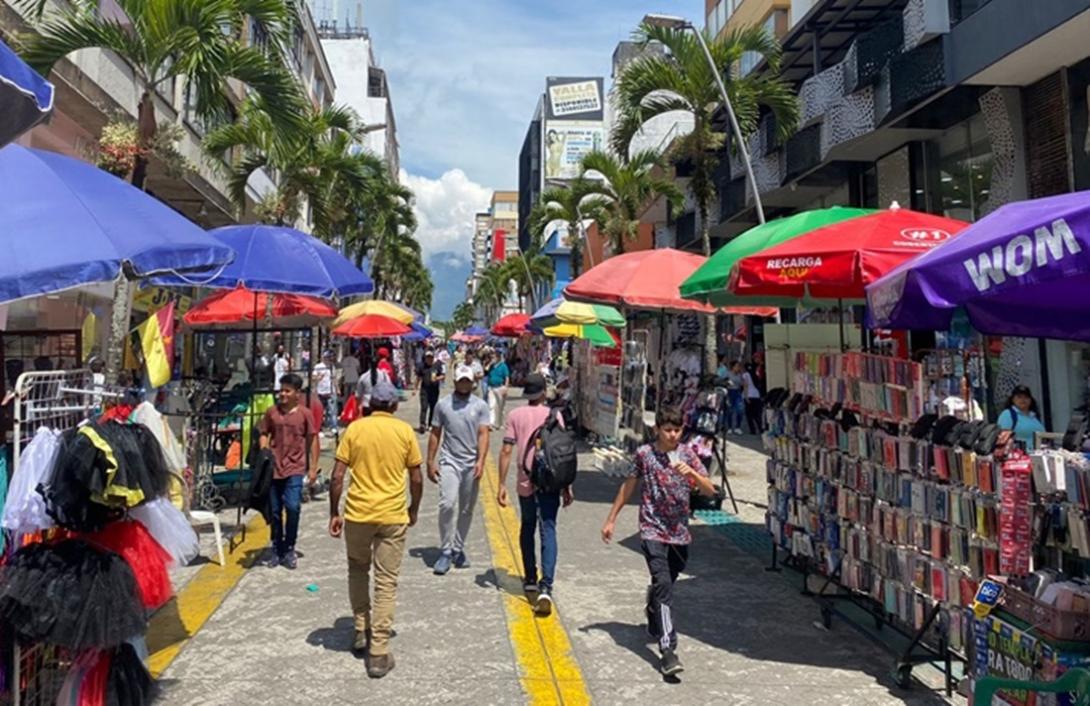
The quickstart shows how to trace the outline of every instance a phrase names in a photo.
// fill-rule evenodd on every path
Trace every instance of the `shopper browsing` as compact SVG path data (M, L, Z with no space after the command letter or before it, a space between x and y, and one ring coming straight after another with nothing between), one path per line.
M642 493L639 515L641 546L651 578L646 609L649 633L659 641L662 673L667 676L679 674L683 668L676 654L677 641L672 612L674 583L686 565L691 535L688 526L690 493L694 490L706 495L714 495L716 491L698 457L691 450L679 446L682 430L682 415L679 410L663 408L656 414L656 442L642 446L637 450L632 474L620 487L601 532L603 541L608 544L613 538L616 519L638 484L642 482Z
M415 525L423 490L421 451L410 425L394 417L398 404L398 391L390 382L383 380L371 391L371 416L352 423L338 446L330 493L330 535L335 538L344 536L347 550L350 600L354 616L355 635L353 645L355 651L368 653L368 675L374 678L382 677L395 667L388 645L393 625L400 567L404 555L407 529ZM352 473L343 515L339 506L348 467ZM374 599L372 603L369 573L374 564ZM406 484L412 499L406 507Z
M289 373L281 378L277 404L266 412L259 425L259 447L272 450L275 466L270 496L272 519L272 539L274 555L266 562L273 567L281 565L294 570L297 565L296 546L303 487L303 476L308 474L308 485L313 485L318 475L319 445L317 429L310 412L300 404L300 391L304 383L298 375ZM311 456L308 465L308 448Z
M497 501L500 506L508 505L506 482L512 451L515 455L517 471L517 491L521 516L520 545L524 568L524 590L533 601L535 612L541 615L549 615L552 610L552 594L558 550L556 534L556 524L560 506L568 507L574 500L571 486L552 492L534 487L529 474L536 450L533 445L534 434L543 426L551 413L561 414L545 404L546 382L543 376L536 373L528 376L523 389L529 404L512 411L507 419L499 462L499 486ZM539 526L541 541L541 570L539 582L535 548L535 532Z
M489 411L487 405L478 397L472 394L475 386L475 373L469 366L462 366L456 369L454 394L441 399L436 408L428 445L428 478L439 485L439 528L441 553L432 570L438 575L446 574L452 565L458 568L467 568L471 565L465 554L465 543L471 524L489 442Z
M1040 432L1045 432L1046 428L1039 419L1037 403L1028 387L1024 385L1018 385L1012 391L1003 410L997 420L997 425L1000 429L1013 431L1015 439L1023 444L1026 450L1031 450L1035 448L1035 433Z

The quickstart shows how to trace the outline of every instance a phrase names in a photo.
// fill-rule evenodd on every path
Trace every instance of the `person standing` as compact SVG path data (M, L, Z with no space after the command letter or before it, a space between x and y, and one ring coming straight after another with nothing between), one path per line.
M273 554L266 563L271 567L282 566L294 570L297 566L296 546L303 487L303 476L308 475L308 485L313 485L319 472L319 443L317 429L310 412L300 404L300 392L304 384L298 375L289 373L279 381L281 385L276 405L267 410L259 425L259 448L272 450L275 467L270 496ZM311 456L308 465L308 448Z
M420 414L418 432L423 433L430 429L434 416L434 411L439 399L441 386L446 377L443 365L435 360L435 354L429 349L424 355L421 365L417 371L417 390L420 396Z
M347 554L350 600L354 616L354 651L368 654L367 672L371 678L381 678L394 668L395 662L389 646L394 618L400 567L404 555L407 529L415 525L423 492L422 457L417 439L409 424L394 417L398 404L398 391L388 380L382 380L371 391L371 416L352 422L338 446L330 493L330 535L336 539L344 535ZM343 515L339 506L347 468L353 469ZM374 598L372 602L369 573L374 565ZM406 507L406 484L411 498Z
M546 492L533 487L529 473L536 450L531 444L535 432L543 426L553 410L545 404L546 382L542 375L535 373L528 375L523 390L529 404L512 411L507 419L499 463L499 486L497 501L500 506L506 507L508 503L506 482L511 455L515 452L517 473L517 491L521 515L520 544L524 567L524 590L533 601L535 613L548 616L552 611L552 594L558 550L556 535L556 524L560 506L569 507L574 500L571 485L560 492ZM534 534L540 526L541 558L540 582L537 567Z
M468 568L470 564L465 554L465 544L471 524L489 442L489 413L487 405L473 393L475 378L473 370L467 366L460 366L455 373L455 388L453 394L441 399L436 407L428 445L428 479L439 485L439 529L441 554L433 566L434 574L445 575L451 567Z
M392 383L397 387L397 378L394 367L390 359L391 357L390 350L385 347L380 347L377 352L378 361L376 366L379 371L385 374Z
M342 359L340 364L342 381L341 397L346 403L348 397L353 394L358 383L360 375L360 361L357 354L351 353Z
M361 409L361 415L365 416L369 413L371 392L376 385L382 380L393 383L392 378L385 372L379 369L369 356L365 355L362 364L362 371L357 385L356 393Z
M482 382L484 379L484 367L480 360L478 360L473 350L467 350L465 353L464 365L472 370L475 385L481 384L481 399L487 400L486 381Z
M314 366L312 377L315 382L315 390L325 410L325 427L327 423L331 428L336 427L338 414L336 406L334 378L334 366L333 355L331 351L324 351L320 362Z
M686 565L691 537L688 524L691 491L696 490L706 495L714 495L716 491L697 455L679 444L683 428L683 418L679 409L663 408L656 415L656 442L637 448L632 474L620 487L601 532L602 539L607 544L613 539L615 523L621 511L638 484L642 482L642 494L639 513L641 547L651 578L645 611L648 619L648 632L659 641L661 656L660 669L665 676L673 676L684 670L676 654L677 638L672 616L673 586Z
M282 343L277 345L274 360L274 391L279 391L282 377L291 371L291 359Z
M1023 445L1026 451L1035 449L1036 433L1048 431L1038 417L1038 406L1028 386L1020 384L1014 387L1002 411L997 418L997 425L1000 429L1012 431L1015 439Z
M496 430L503 422L504 409L508 391L508 384L510 380L510 370L504 358L497 353L496 360L487 373L488 391L488 400L490 412L490 423L492 430Z
M745 414L744 382L742 366L740 361L735 360L730 363L725 379L725 384L728 391L727 408L727 432L742 435L742 425Z
M755 365L742 373L745 402L745 414L750 434L758 435L763 432L763 407L762 394L755 377Z

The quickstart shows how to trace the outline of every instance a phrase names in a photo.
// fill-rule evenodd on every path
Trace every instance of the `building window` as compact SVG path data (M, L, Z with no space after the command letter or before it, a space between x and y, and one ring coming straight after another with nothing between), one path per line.
M959 23L991 1L992 0L949 0L949 14L951 26L955 25Z
M993 164L993 157L982 114L978 113L969 119L952 127L941 136L928 144L930 161L933 166L929 175L929 189L931 193L931 203L936 211L948 217L972 222L980 218L989 199Z
M739 63L739 71L742 76L748 75L761 63L763 56L760 52L748 51L742 54Z

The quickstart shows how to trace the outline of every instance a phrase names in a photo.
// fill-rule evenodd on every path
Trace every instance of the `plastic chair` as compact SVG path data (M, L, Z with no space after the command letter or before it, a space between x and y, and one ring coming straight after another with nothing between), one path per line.
M183 512L192 526L199 531L201 527L212 526L220 567L226 566L225 557L223 547L221 523L217 515L210 511L194 510L190 508L190 495L188 485L183 476L171 471L173 484L179 488L179 493L171 492L171 502Z
M991 676L984 677L977 681L973 696L973 703L977 706L990 706L997 691L1006 689L1050 693L1069 693L1075 696L1073 706L1090 706L1090 672L1085 669L1070 669L1054 682L1038 682L1022 681Z

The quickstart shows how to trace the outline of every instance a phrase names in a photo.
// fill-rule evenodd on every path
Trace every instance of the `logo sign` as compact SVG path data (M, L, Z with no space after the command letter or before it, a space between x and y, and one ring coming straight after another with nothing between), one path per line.
M904 229L900 233L900 238L909 242L916 243L934 245L945 241L951 238L952 234L944 230L939 229L917 228Z
M590 113L596 113L602 111L602 104L597 80L586 80L578 82L554 85L548 87L549 98L553 117L560 117Z
M766 263L766 268L772 270L778 270L778 274L781 280L796 280L803 279L812 270L822 266L822 257L812 257L771 258Z
M1042 226L1035 229L1032 235L1020 234L1001 244L994 245L990 251L984 251L963 261L963 265L978 292L983 293L994 287L1002 285L1008 280L1016 281L1032 270L1051 267L1061 272L1064 268L1063 261L1082 253L1083 245L1064 219L1058 219L1049 226Z

